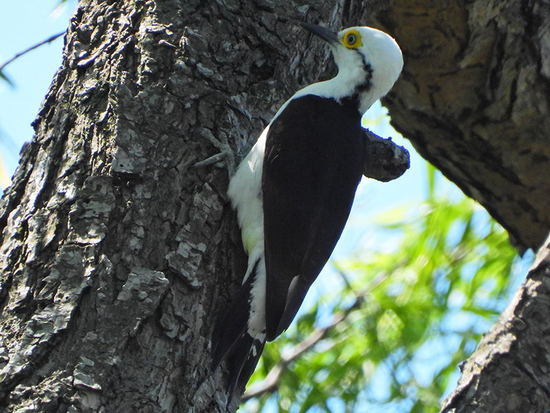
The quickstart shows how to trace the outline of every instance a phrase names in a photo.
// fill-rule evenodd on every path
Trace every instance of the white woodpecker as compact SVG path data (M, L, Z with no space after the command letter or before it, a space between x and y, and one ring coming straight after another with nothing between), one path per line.
M241 289L218 325L214 339L214 367L226 356L231 355L230 394L250 376L266 341L272 341L287 328L295 316L308 290L328 260L342 232L349 215L358 183L362 175L366 142L361 128L361 116L376 101L390 90L400 75L403 65L402 53L396 41L386 33L370 27L351 27L336 33L319 26L303 24L304 28L327 41L339 70L337 76L329 80L312 84L300 90L285 102L265 129L230 181L228 195L237 213L244 247L248 255L248 266Z

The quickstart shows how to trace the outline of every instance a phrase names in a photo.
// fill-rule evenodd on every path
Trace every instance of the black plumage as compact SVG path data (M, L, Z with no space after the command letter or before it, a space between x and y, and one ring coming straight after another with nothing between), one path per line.
M267 340L273 340L288 327L299 308L307 291L329 258L342 232L351 209L356 189L362 175L364 144L360 115L356 106L352 104L340 104L336 100L308 94L291 101L271 126L267 135L262 180L264 219L265 257L267 276L266 319Z

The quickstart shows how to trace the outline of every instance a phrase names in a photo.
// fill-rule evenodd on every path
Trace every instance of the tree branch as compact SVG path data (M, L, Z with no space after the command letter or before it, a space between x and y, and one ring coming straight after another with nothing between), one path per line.
M66 32L64 31L59 33L55 34L40 42L31 46L24 50L16 54L11 58L6 61L0 65L0 72L2 72L7 65L8 65L20 57L37 48L43 45L51 42L55 40L61 36Z
M369 130L365 128L365 137L368 143L365 148L365 160L363 174L367 177L383 182L387 182L397 178L403 174L410 166L410 156L408 152L405 148L395 144L390 138L386 139L380 137Z

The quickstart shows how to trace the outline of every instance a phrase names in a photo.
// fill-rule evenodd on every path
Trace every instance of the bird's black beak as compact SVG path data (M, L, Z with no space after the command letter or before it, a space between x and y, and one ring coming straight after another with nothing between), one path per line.
M336 33L326 28L317 25L313 25L308 23L300 23L303 28L314 34L318 36L330 44L333 45L339 42L338 37Z

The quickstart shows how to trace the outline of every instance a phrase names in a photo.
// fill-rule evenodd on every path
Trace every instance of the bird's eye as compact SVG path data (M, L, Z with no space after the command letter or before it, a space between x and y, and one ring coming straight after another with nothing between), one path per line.
M361 37L358 31L354 29L349 31L343 36L342 43L343 43L345 47L352 49L357 48L361 46Z

